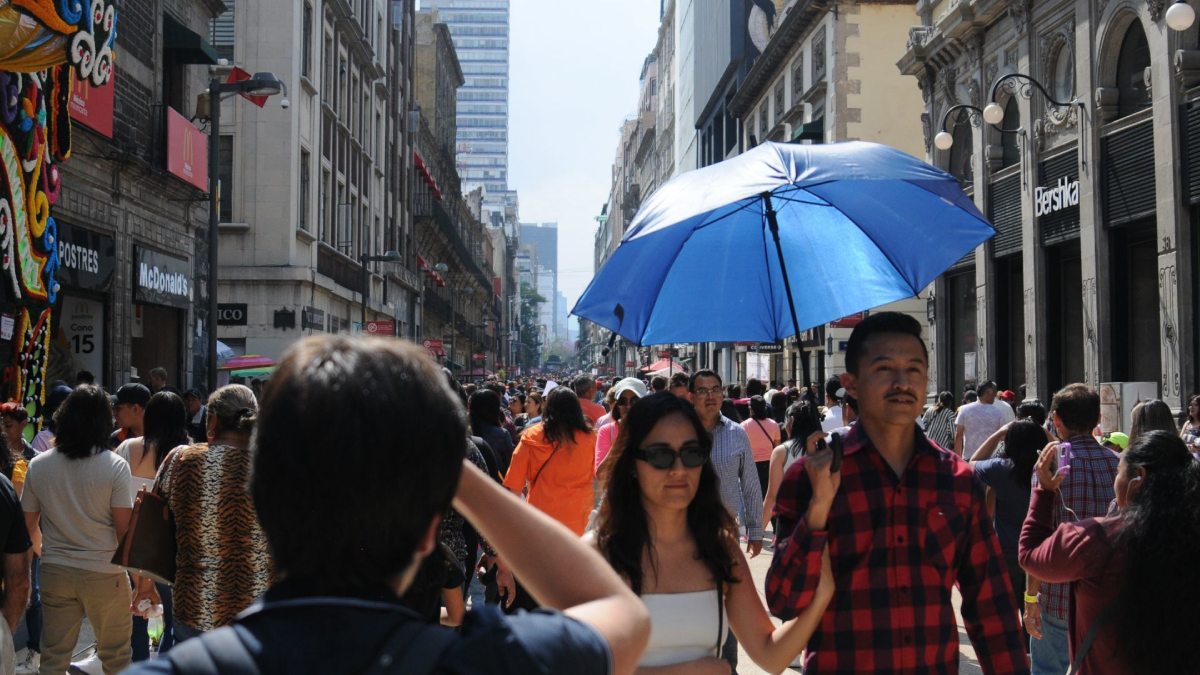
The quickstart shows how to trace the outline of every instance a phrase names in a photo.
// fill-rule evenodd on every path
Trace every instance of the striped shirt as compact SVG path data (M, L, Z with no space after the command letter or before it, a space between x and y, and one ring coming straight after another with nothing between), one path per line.
M1060 485L1054 509L1054 527L1065 522L1073 522L1106 516L1114 497L1114 482L1120 459L1118 454L1098 444L1091 435L1071 437L1072 451L1069 474ZM1053 584L1043 583L1040 588L1040 605L1042 610L1064 622L1068 620L1071 591L1071 583ZM1036 471L1032 478L1032 487L1036 492L1039 482Z
M718 424L712 431L713 445L711 460L719 480L719 487L723 503L729 511L747 531L749 541L760 541L763 537L763 530L760 523L763 498L756 471L749 438L746 432L740 425L721 414Z
M953 451L954 447L955 425L955 411L950 407L939 409L932 406L925 414L923 418L924 431L928 439L933 441L942 448Z

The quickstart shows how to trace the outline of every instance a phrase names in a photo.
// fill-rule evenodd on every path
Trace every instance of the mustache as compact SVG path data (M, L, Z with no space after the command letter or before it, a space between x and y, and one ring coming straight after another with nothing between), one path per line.
M917 400L917 396L912 392L899 390L895 390L885 395L885 399L888 400L903 399L914 402Z

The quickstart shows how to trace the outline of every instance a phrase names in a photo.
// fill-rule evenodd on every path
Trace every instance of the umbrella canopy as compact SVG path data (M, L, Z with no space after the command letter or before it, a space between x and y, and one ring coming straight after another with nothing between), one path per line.
M276 364L271 358L259 355L243 355L231 358L220 365L219 369L233 371L249 369L272 367Z
M675 177L646 200L617 248L571 311L640 345L703 341L776 341L847 315L915 295L960 258L995 233L953 176L893 148L864 142L823 145L765 144L724 162Z
M218 361L225 361L235 357L236 355L232 348L219 340L217 342L217 357Z
M273 365L268 367L252 368L230 371L230 377L252 378L269 376L274 372L275 368Z
M654 374L658 374L658 371L688 372L686 366L678 361L674 361L670 359L664 358L651 364L640 369L640 370Z

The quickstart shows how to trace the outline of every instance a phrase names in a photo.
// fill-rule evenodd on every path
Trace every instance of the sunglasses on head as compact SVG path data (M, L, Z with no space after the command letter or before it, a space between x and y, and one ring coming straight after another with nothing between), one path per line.
M675 463L677 456L685 468L698 468L707 462L709 458L709 452L697 442L685 443L678 451L666 444L657 444L638 449L635 454L637 458L645 461L653 467L661 470L670 469Z

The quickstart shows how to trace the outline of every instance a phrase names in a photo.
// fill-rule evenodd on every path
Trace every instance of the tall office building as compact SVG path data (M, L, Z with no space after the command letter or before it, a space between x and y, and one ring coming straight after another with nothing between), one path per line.
M509 198L508 171L509 25L509 0L423 0L422 4L437 8L439 20L449 27L466 82L458 91L457 124L457 162L465 193L481 185L485 187L484 220L489 225L502 226L504 208Z
M567 309L564 302L560 302L561 295L558 290L558 233L556 221L537 224L522 223L520 229L520 239L523 246L528 246L536 252L537 291L546 299L539 314L539 323L546 326L548 336L554 340L566 339L559 316L566 316Z

